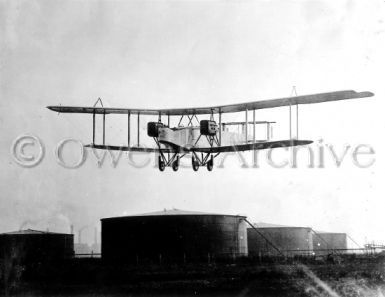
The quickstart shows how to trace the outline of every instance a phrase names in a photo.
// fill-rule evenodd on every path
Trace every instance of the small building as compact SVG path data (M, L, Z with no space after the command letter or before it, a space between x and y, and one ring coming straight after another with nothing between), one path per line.
M67 234L48 232L28 229L12 232L4 233L0 234L0 259L3 261L12 261L22 265L25 265L37 263L46 263L59 261L74 256L74 239L72 234Z
M248 228L247 232L249 255L252 256L275 256L283 254L284 255L310 255L313 251L312 229L308 227L296 227L277 225L262 223L256 223L253 228Z
M195 212L174 209L122 217L105 218L101 220L102 230L102 259L108 261L117 261L125 263L149 263L207 261L214 259L243 256L247 255L247 235L245 217L237 215L229 215Z
M84 255L91 254L92 251L90 246L86 243L75 243L74 245L74 249L75 255Z

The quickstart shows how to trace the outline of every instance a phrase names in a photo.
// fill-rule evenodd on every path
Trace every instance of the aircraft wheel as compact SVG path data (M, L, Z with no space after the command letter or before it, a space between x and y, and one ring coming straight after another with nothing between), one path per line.
M198 171L199 167L199 163L196 161L194 157L192 157L192 167L194 171Z
M207 162L207 169L208 171L212 171L213 170L214 162L212 155L210 161Z
M199 164L196 162L194 162L192 166L194 171L198 171L199 167Z
M172 164L172 168L174 171L178 171L179 167L179 156L177 156L176 159Z
M165 169L165 163L159 155L158 164L159 169L162 173Z

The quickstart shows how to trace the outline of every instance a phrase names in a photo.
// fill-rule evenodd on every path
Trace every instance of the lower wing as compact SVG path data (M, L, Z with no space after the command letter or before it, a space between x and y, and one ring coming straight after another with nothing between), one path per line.
M283 140L279 141L261 142L256 143L244 144L227 146L209 147L201 148L197 147L189 148L180 147L170 148L155 148L135 147L121 146L99 145L93 144L85 145L85 147L98 149L123 151L144 152L180 153L198 152L207 153L218 153L231 152L242 151L259 150L276 148L285 147L298 146L311 144L314 141L306 140Z
M224 146L205 148L191 148L190 151L208 153L218 153L229 152L244 151L257 150L270 149L284 147L298 146L311 144L314 141L306 140L283 140L279 141L261 142L256 143L244 144L228 146Z
M84 146L87 148L92 148L106 150L128 151L137 152L143 152L150 153L157 152L170 153L183 152L182 148L180 148L180 150L172 148L156 148L136 147L121 146L105 145L89 144Z

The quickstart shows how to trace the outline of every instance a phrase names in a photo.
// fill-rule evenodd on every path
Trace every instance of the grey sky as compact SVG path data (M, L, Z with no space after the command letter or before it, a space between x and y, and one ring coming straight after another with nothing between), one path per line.
M144 212L173 207L190 210L247 214L252 221L311 226L316 229L347 232L361 243L365 240L385 241L382 226L384 184L382 180L384 161L382 132L385 126L383 97L385 89L383 82L384 52L385 46L384 29L385 2L379 1L239 1L0 1L1 43L0 143L1 157L0 231L16 230L25 220L31 220L28 226L68 232L68 221L74 222L76 228L86 225L96 225L101 217ZM375 92L375 98L300 107L300 136L304 139L323 139L341 151L344 144L369 144L376 149L376 163L368 169L355 168L349 161L340 168L331 165L324 169L308 169L302 164L299 169L241 169L236 157L229 157L225 169L215 169L210 174L202 167L197 174L190 168L175 173L170 170L162 173L151 167L138 170L124 162L114 169L106 163L100 170L91 155L80 169L74 170L62 168L55 161L53 152L57 143L65 137L74 137L86 143L91 140L91 117L82 115L58 115L46 109L46 105L92 105L99 96L107 106L157 108L215 105L289 96L293 85L302 94L348 89ZM13 140L22 133L31 133L40 137L45 144L46 156L40 165L32 169L21 168L13 160L9 150ZM275 135L277 139L288 138L287 109L258 111L257 118L277 121ZM126 130L124 120L108 119L107 140L124 141ZM145 139L145 122L143 118L141 132ZM242 119L242 115L235 115L231 118Z

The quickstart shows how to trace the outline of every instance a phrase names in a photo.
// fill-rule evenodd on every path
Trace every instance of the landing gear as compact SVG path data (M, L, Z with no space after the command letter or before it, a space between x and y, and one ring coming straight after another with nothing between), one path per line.
M180 166L180 160L186 155L184 154L180 154L179 152L175 152L173 156L171 157L168 155L165 156L161 151L158 157L158 166L160 171L162 172L164 171L166 167L171 167L174 172L178 171ZM214 167L214 158L217 156L207 152L205 156L202 152L201 156L196 154L194 151L191 159L192 163L192 167L194 171L198 171L200 166L206 166L208 171L212 171Z
M172 167L173 171L178 171L180 164L180 159L185 155L179 156L178 152L177 154L176 152L172 158L171 159L169 155L168 158L161 153L158 158L158 164L159 170L163 172L164 171L166 167Z
M196 160L194 156L192 158L192 167L194 171L198 171L199 167L199 164L197 160Z
M214 159L212 155L211 155L210 159L207 163L207 169L208 171L212 171L213 169L214 163Z
M158 166L160 171L163 172L165 170L165 166L166 166L164 161L162 160L161 156L159 156L158 161Z
M179 157L178 155L175 160L174 162L173 160L172 167L173 171L178 171L179 167L179 162L180 164Z

